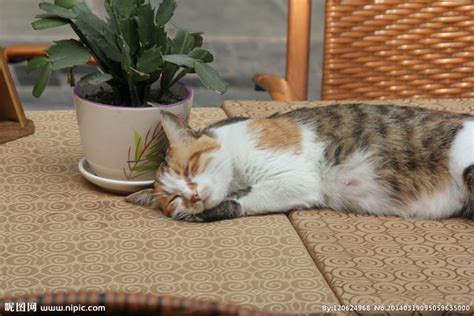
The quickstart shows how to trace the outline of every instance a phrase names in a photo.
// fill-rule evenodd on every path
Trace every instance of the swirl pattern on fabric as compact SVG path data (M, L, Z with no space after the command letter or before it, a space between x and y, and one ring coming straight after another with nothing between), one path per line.
M27 114L35 123L37 130L34 135L0 145L0 265L2 269L0 296L75 290L106 290L168 294L232 303L279 312L307 313L321 311L322 303L338 303L335 297L285 215L254 217L205 224L178 222L165 217L160 212L126 203L123 197L104 192L81 177L77 168L78 161L83 157L75 115L72 111L52 111L48 112L31 112ZM227 118L222 110L197 108L191 114L192 128L201 128L214 121Z

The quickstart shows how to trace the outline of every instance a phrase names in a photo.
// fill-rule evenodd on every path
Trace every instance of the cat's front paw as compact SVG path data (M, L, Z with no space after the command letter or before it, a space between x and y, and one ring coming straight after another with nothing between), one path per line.
M184 212L178 212L173 215L172 218L179 221L196 222L202 222L205 221L198 216L200 214L191 214Z
M225 200L216 206L212 208L206 210L196 215L200 219L205 222L210 222L228 219L236 218L242 216L241 206L239 202L235 200L229 200Z
M236 218L242 216L241 205L235 200L227 199L222 202L214 207L205 210L199 213L193 213L184 211L176 212L172 215L172 218L179 221L196 222L210 222L228 219Z

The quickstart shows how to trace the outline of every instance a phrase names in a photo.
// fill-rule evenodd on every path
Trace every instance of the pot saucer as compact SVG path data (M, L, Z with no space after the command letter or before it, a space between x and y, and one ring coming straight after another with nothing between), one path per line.
M133 193L143 189L148 188L152 186L155 180L141 181L130 181L109 179L97 176L92 170L87 162L86 158L82 158L79 162L78 166L80 172L87 180L105 190L112 193L124 195Z

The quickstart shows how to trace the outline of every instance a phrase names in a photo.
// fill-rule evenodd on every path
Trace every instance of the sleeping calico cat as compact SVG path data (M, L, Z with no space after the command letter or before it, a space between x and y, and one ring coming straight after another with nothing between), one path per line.
M203 131L195 132L175 116L165 113L162 118L163 127L170 144L166 162L158 170L154 189L143 190L127 197L128 201L161 209L165 215L178 220L195 221L212 221L268 213L283 212L296 208L331 208L335 210L381 215L437 219L455 216L474 217L474 116L443 113L406 107L356 104L344 105L335 104L327 107L305 108L261 119L235 118L213 124Z

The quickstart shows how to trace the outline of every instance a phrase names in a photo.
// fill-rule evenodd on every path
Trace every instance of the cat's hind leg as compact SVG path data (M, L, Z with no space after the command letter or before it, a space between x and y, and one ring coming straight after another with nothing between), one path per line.
M460 185L465 187L464 192L460 198L465 204L459 215L469 218L474 218L474 119L466 119L462 128L456 136L450 150L450 167L453 178L459 180Z
M469 195L465 201L465 205L461 213L462 216L466 218L474 219L474 164L465 169L465 170L463 174L463 179L469 193Z
M468 190L471 194L472 195L474 195L474 164L466 168L463 173L463 177L464 183L465 183Z

